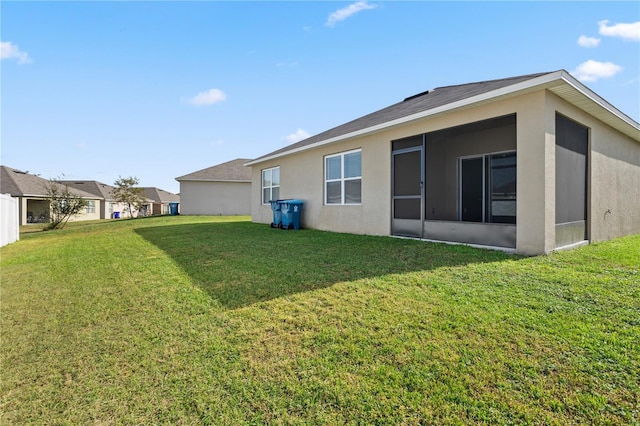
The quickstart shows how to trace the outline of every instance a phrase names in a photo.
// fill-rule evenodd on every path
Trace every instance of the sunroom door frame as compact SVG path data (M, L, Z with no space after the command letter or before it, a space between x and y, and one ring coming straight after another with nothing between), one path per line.
M420 238L424 237L425 199L425 190L424 179L425 173L424 140L423 136L421 145L392 151L391 170L391 235ZM401 177L397 168L405 165L401 159L412 161L418 164L418 170L405 168ZM406 184L401 192L396 185L403 182L397 182L397 178L406 179ZM407 187L413 188L407 193Z

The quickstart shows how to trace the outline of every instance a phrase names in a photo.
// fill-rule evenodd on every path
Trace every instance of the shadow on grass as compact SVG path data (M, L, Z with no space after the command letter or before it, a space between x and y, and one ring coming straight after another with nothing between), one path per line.
M428 243L413 240L331 233L313 230L285 231L249 222L201 223L139 228L136 232L170 256L204 291L230 309L241 307L287 295L328 287L336 283L386 275L476 263L498 261L513 257L501 252L476 249L470 247Z

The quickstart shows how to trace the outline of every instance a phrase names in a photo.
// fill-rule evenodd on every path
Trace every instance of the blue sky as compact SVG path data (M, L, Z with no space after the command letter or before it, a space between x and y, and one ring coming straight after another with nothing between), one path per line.
M618 2L294 2L214 2L23 2L3 1L0 6L1 72L1 164L50 178L87 179L111 184L120 176L137 176L142 186L156 186L174 193L180 191L176 177L240 157L253 158L397 102L406 97L435 87L565 69L635 121L640 121L640 7L636 1Z

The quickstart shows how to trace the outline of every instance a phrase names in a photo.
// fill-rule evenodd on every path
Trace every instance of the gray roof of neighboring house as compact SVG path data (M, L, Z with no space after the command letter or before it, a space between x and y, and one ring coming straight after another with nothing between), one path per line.
M180 196L169 192L156 187L141 187L143 194L147 200L156 203L164 204L172 202L180 202Z
M106 200L114 200L113 192L115 189L113 186L102 183L98 181L92 180L62 180L58 182L65 183L65 184L76 189L82 190L94 195L98 196Z
M0 180L0 192L9 194L13 196L21 196L48 197L47 189L48 180L32 174L5 166L0 166L1 171ZM70 186L70 192L85 198L100 198L91 193L74 188Z
M474 106L536 90L547 89L564 99L570 102L631 137L638 138L639 124L618 110L574 78L564 70L532 74L494 80L440 87L409 97L400 102L333 128L296 143L286 146L247 163L248 166L318 146L382 130L418 119Z
M252 177L251 174L251 168L243 166L252 159L239 158L214 166L204 169L176 178L177 181L237 181L250 182Z

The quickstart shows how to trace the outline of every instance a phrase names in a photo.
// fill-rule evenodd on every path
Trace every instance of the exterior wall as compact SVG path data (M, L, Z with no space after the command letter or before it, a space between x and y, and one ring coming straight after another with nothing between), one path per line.
M94 213L87 213L85 207L78 215L72 216L69 220L69 222L84 221L93 220L97 220L101 219L100 214L100 199L95 199L87 201L94 201Z
M126 204L110 201L101 200L101 206L100 219L113 219L117 211L120 215L120 218L125 217L123 216L126 206L127 208Z
M548 155L546 145L539 142L545 139L544 93L539 92L505 100L478 107L434 117L362 137L325 146L252 166L253 186L251 195L253 222L271 223L273 215L269 205L261 205L261 170L280 165L280 198L298 198L305 202L302 214L302 227L363 234L389 235L391 218L391 179L390 175L391 153L391 141L423 133L427 133L473 122L516 113L518 162L518 210L517 229L519 245L516 249L524 253L539 253L544 251L545 237L540 230L545 228L547 222L553 225L553 217L546 219L546 195L544 158ZM323 176L324 156L362 148L362 206L323 206L324 181ZM550 142L549 149L554 147Z
M631 140L608 128L594 128L593 133L598 137L592 137L591 166L591 200L589 212L591 223L590 236L592 241L600 241L622 236L640 233L640 143Z
M27 221L28 213L32 213L35 218L39 217L42 214L49 215L48 200L44 198L19 197L19 207L20 225L25 225L31 223ZM77 221L96 220L100 219L100 205L101 203L99 199L94 199L95 205L95 211L92 213L86 213L86 209L83 209L81 213L70 218L69 221Z
M180 181L180 212L184 215L251 215L251 182L217 182L195 181ZM260 191L260 183L258 180L258 194Z
M449 113L367 135L268 161L252 166L253 185L251 195L252 218L254 222L267 224L272 222L273 214L269 205L261 205L261 173L263 169L280 166L280 198L296 198L305 201L302 213L302 227L360 234L389 235L391 218L391 180L390 176L391 152L390 141L514 113L516 114L517 188L516 252L528 255L546 253L555 250L555 116L558 112L591 128L590 187L588 216L590 239L594 241L640 232L640 144L624 136L549 92L541 90L461 111ZM325 206L323 202L324 180L324 156L362 148L362 206Z
M252 207L252 221L260 223L272 223L273 215L270 204L261 205L261 173L263 169L280 166L280 199L296 198L304 201L301 219L302 227L361 234L388 235L390 227L390 139L380 135L374 135L368 138L360 138L344 143L326 146L295 155L281 158L252 167L253 180L251 201ZM362 205L324 205L324 156L360 148L362 148Z
M549 95L549 110L555 114L555 110L589 128L590 134L589 166L588 170L587 231L589 241L602 241L622 236L640 233L640 142L635 141L555 96Z
M153 215L170 215L170 203L154 203L150 205L149 212L148 214ZM178 201L178 213L180 213L180 204Z
M523 254L532 255L543 253L552 250L555 246L555 198L554 183L555 139L552 135L555 125L555 115L545 113L545 93L541 91L522 96L517 117L517 187L516 252Z

